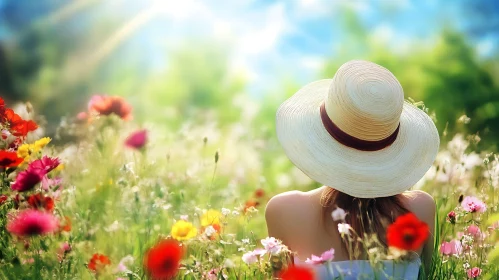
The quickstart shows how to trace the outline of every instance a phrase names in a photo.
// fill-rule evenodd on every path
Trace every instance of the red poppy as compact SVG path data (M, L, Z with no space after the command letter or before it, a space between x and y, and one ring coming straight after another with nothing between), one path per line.
M108 257L104 255L95 253L97 254L95 254L93 255L88 264L88 268L94 272L97 272L105 268L106 266L111 264L111 263Z
M151 279L172 279L177 274L179 267L180 261L183 257L184 251L180 243L173 239L167 239L161 241L153 247L149 249L145 255L144 262L145 269L147 273Z
M4 115L4 121L6 121L9 125L9 127L11 131L14 136L25 136L29 133L28 132L36 130L38 126L34 121L30 120L26 121L27 120L24 120L11 109L10 110L9 108L5 110Z
M407 213L398 217L393 224L390 225L387 230L387 236L388 245L399 249L406 250L415 250L419 249L429 236L429 228L427 224L421 221L417 218L415 214L411 213Z
M54 208L54 201L51 197L47 196L45 196L40 193L36 193L38 194L30 195L27 200L27 201L30 206L35 209L42 208L48 211L52 211Z
M131 119L131 115L132 107L127 103L123 97L115 96L97 96L92 97L92 98L89 104L89 110L94 111L102 115L109 115L114 114L118 115L121 119L127 120Z
M260 188L256 190L254 194L256 198L261 198L265 196L265 191L261 188Z
M290 266L289 268L280 274L280 278L283 280L311 280L315 279L314 273L310 268L306 267L304 267Z
M1 150L0 153L0 167L5 168L16 167L23 162L24 159L19 157L18 157L16 152L11 152L3 150Z
M2 122L4 120L5 108L5 103L3 99L3 98L0 97L0 118Z
M6 201L8 200L8 196L6 195L0 195L0 205L1 205Z

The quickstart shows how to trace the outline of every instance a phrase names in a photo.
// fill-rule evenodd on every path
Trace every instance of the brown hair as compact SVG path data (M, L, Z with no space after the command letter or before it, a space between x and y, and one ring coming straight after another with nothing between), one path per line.
M385 236L387 226L392 223L399 216L410 211L402 204L402 195L400 194L394 196L373 198L357 198L329 187L323 191L321 198L322 210L322 219L324 226L326 219L331 219L331 213L336 208L342 208L347 214L344 221L349 224L359 237L363 240L366 235L375 234L383 246L387 247ZM348 241L343 237L343 247L351 259L359 257L359 254L351 255L348 249ZM358 254L362 250L362 243L354 240L352 245Z

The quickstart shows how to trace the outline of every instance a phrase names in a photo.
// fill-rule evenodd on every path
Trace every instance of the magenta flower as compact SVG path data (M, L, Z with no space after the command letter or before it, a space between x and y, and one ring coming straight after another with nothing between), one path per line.
M126 146L130 148L139 149L143 148L146 144L147 142L148 134L147 130L143 129L145 130L140 130L133 133L126 139L125 144Z
M51 233L57 230L59 224L57 218L51 214L46 212L42 212L37 210L32 209L28 209L21 212L16 215L13 219L8 222L6 227L9 232L15 235L20 236L26 236L43 235Z
M460 255L462 252L462 246L461 242L455 239L454 239L449 242L443 242L440 247L440 253L442 253L444 255Z
M59 166L60 162L61 161L57 158L52 158L45 156L41 159L39 159L34 161L28 166L28 170L31 169L37 169L44 170L46 175L46 173L48 173Z
M40 169L29 169L29 168L26 170L21 172L17 175L16 180L11 186L11 189L14 190L21 192L27 191L32 189L36 184L40 183L42 179L45 175L45 171Z
M471 196L466 196L463 200L461 204L465 211L473 213L475 212L479 212L481 213L485 212L487 208L485 203L478 199L478 198Z
M477 267L473 267L475 268L469 269L467 271L468 278L476 278L480 276L482 271L483 270Z

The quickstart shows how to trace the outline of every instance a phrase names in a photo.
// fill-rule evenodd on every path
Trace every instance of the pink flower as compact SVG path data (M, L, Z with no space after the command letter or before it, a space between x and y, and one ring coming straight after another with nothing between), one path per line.
M475 225L470 225L466 230L467 234L472 236L476 238L481 237L481 231L479 227Z
M204 274L204 278L201 279L215 280L219 279L220 269L218 269L214 268ZM228 279L227 275L223 274L223 272L222 271L221 279Z
M134 260L134 258L130 255L128 255L121 259L116 269L116 272L125 272L130 271L127 266L133 264Z
M249 265L257 262L258 261L258 257L260 257L266 253L267 251L264 249L254 249L256 250L245 253L242 257L242 260L247 264Z
M265 250L271 254L277 254L281 251L282 243L278 240L273 237L268 237L266 238L261 240L261 244L263 245Z
M246 264L250 265L257 262L258 260L257 256L251 251L252 252L248 252L244 254L243 253L242 259Z
M45 171L40 169L29 169L29 168L26 170L21 172L17 175L16 180L11 186L11 189L14 190L21 192L27 191L33 188L36 184L40 183L42 179L45 174Z
M61 262L64 258L64 257L67 253L71 251L71 247L68 242L63 242L60 246L58 250L57 255L59 262Z
M80 122L86 121L88 118L88 114L85 112L81 112L77 114L76 119Z
M462 246L461 242L455 239L454 239L449 242L443 242L440 247L440 253L442 253L444 255L460 255L462 252Z
M62 189L62 178L58 177L56 177L51 179L46 176L43 176L42 181L42 189L46 191L54 190L53 191L52 195L54 198L58 198L61 193Z
M57 158L52 158L45 156L41 159L39 159L34 161L28 166L28 170L33 169L37 169L44 170L46 174L47 173L48 173L60 165L60 160Z
M18 236L26 236L43 235L51 233L58 229L58 221L56 217L51 214L47 212L43 212L36 210L32 209L28 209L23 211L19 213L11 220L7 224L7 230L11 233Z
M321 264L325 262L329 262L333 260L334 258L334 248L330 248L332 249L326 251L322 253L320 257L319 256L311 255L311 258L307 258L305 262L306 263L315 265L317 264Z
M477 278L481 273L482 271L483 270L477 267L473 267L475 268L469 269L467 271L468 278Z
M487 208L484 202L483 202L477 198L472 196L466 196L463 200L461 204L465 211L473 213L475 212L479 212L481 213L485 212Z
M328 262L333 260L334 258L334 252L335 252L334 248L330 248L332 249L326 251L321 254L321 257L323 261Z
M128 137L125 142L125 145L130 148L139 149L143 148L146 144L147 142L148 134L147 130L143 129L145 130L140 130L133 133L129 136Z
M305 263L310 264L316 265L317 264L322 264L323 262L322 258L312 254L311 257L312 258L307 258L305 261Z

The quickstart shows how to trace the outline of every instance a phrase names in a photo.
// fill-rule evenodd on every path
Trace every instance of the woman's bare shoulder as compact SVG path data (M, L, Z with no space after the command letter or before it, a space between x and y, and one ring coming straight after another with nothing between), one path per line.
M288 212L298 208L296 206L302 203L305 197L305 193L298 191L289 191L276 195L271 198L267 204L265 212L267 217L267 215L285 213L290 213Z
M296 225L296 221L303 220L304 211L302 211L308 207L304 207L304 203L306 203L308 197L305 192L295 191L284 192L271 198L267 204L265 212L265 216L269 236L273 236L287 242L287 236L289 232L297 233Z

